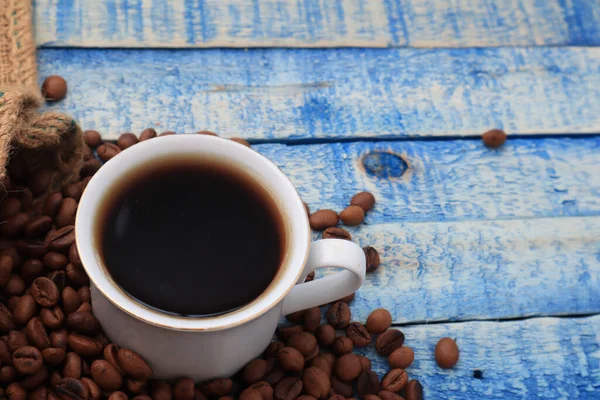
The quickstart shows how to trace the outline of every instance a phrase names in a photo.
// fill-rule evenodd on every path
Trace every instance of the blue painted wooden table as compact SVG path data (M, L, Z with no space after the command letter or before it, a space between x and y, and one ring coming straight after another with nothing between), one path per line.
M97 129L108 139L149 127L180 132L213 130L226 137L243 136L289 175L311 208L344 209L353 193L368 189L379 201L361 227L350 230L357 244L375 246L382 254L382 266L370 276L351 306L355 319L364 321L370 309L388 307L417 355L408 375L421 381L428 399L600 398L600 51L600 0L345 0L329 1L307 0L34 0L40 77L59 73L70 83L67 99L49 107L73 114L85 129ZM461 351L460 363L452 370L440 370L432 359L435 343L442 336L456 337ZM479 134L490 128L504 128L511 137L498 151L482 147ZM366 349L378 373L387 370L387 362ZM483 379L473 378L474 369L483 370Z

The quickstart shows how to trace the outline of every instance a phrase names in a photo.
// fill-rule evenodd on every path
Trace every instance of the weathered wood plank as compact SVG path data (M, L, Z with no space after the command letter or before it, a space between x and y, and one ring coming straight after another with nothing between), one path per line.
M491 322L473 322L410 326L400 328L406 335L406 345L414 349L415 361L407 370L410 377L418 379L424 385L425 399L600 399L600 316L585 318L537 318L519 321ZM442 336L456 338L461 352L458 364L452 370L441 370L435 363L433 356L435 345ZM378 356L371 345L363 350L373 361L373 369L381 376L389 369L387 361ZM483 371L483 379L475 379L472 372L476 369Z
M434 321L511 318L527 316L547 316L600 313L600 217L567 217L538 219L420 223L403 223L368 225L349 230L353 235L353 240L361 246L373 245L381 254L381 266L373 273L369 274L352 305L353 313L358 320L364 320L371 310L381 307L391 310L395 323Z
M50 108L72 113L86 129L98 129L109 139L124 131L138 132L150 125L181 132L209 129L227 136L240 135L255 139L376 138L461 136L478 135L490 127L501 127L512 135L566 133L600 133L600 48L520 48L436 50L400 49L353 49L321 50L309 49L259 49L248 51L220 49L191 51L153 50L46 49L39 52L40 78L54 73L64 76L70 84L70 91L66 99Z
M204 1L182 0L109 0L105 1L85 0L34 0L36 15L36 36L39 46L116 47L334 47L349 46L372 47L404 46L417 47L468 47L554 45L600 45L600 13L597 0L551 0L541 1L519 0L496 1L492 0L350 0L330 1L308 0L262 0L250 2L242 0L210 0Z
M600 136L574 139L511 139L500 150L490 150L477 140L368 142L334 143L290 146L275 144L254 145L256 149L280 167L293 181L303 198L312 209L329 208L340 211L347 206L354 193L364 190L372 192L378 200L376 207L367 215L366 224L373 225L386 223L505 219L564 216L585 216L600 215Z

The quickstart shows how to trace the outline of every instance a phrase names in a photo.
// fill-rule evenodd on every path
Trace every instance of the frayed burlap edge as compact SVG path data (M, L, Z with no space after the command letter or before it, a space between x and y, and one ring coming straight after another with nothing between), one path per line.
M45 103L37 84L37 74L33 33L31 0L0 0L0 179L6 177L9 161L12 169L32 171L40 167L49 167L57 169L61 173L63 180L68 180L79 172L83 156L83 139L81 130L71 117L57 113L37 114L36 109Z

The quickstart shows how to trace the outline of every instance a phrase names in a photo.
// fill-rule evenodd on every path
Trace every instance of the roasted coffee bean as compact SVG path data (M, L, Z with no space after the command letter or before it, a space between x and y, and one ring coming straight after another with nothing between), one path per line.
M327 376L331 376L334 366L336 362L336 357L331 353L323 353L318 355L311 361L310 366L322 369L327 375Z
M13 311L13 318L16 323L20 325L26 325L29 321L36 313L37 309L37 305L35 301L31 295L26 294L20 297L16 304L15 308Z
M129 397L124 392L120 391L114 391L108 398L108 400L129 400ZM177 397L176 400L178 400Z
M137 395L138 394L145 393L147 389L147 381L145 380L140 380L128 378L125 381L125 388L130 392Z
M126 374L136 379L145 380L149 379L152 375L152 370L143 358L133 351L128 349L122 348L118 350L117 355L118 364Z
M56 286L58 290L62 293L62 291L66 286L66 284L67 278L65 273L64 270L56 270L58 271L53 271L49 273L46 277L52 281ZM61 297L62 299L62 294Z
M275 400L295 400L299 396L302 391L303 387L302 381L294 377L286 377L279 382L276 386L274 390L274 396Z
M359 356L355 354L343 354L336 362L335 367L335 373L337 377L344 381L352 381L356 379L361 374L362 368L361 362Z
M102 393L100 387L91 379L87 377L82 377L81 379L86 386L90 394L89 397L90 400L98 400L102 398Z
M260 381L253 384L249 386L251 388L256 390L261 394L262 400L273 400L273 388L268 382L264 381Z
M308 309L304 312L302 320L303 324L303 327L306 332L315 333L319 327L321 319L321 311L319 307L313 307Z
M301 352L296 349L292 347L285 347L279 351L277 355L277 359L282 368L287 371L292 372L300 372L304 367L305 358Z
M372 338L370 334L362 323L354 322L350 323L346 329L346 334L352 341L355 347L365 347L371 342Z
M17 373L13 366L6 365L1 368L0 369L0 383L4 384L8 384L15 381L17 374Z
M306 282L310 282L314 280L315 276L315 272L314 271L310 273L306 276L305 281Z
M154 400L173 400L173 391L171 386L168 382L164 381L156 381L152 383L151 398Z
M43 203L39 202L36 202L32 207L27 210L31 218L32 219L36 219L42 216L43 216ZM27 231L27 226L26 229Z
M388 390L383 390L378 393L378 397L382 400L404 400L401 396Z
M376 343L376 349L379 354L387 357L395 350L403 345L405 339L405 335L400 331L395 329L391 329L384 332L377 338Z
M6 338L6 342L10 351L13 352L22 347L28 345L28 341L26 335L20 331L14 330L9 332L8 336Z
M82 192L86 192L85 191L88 185L92 178L92 176L87 176L82 179Z
M349 325L351 318L351 312L349 306L345 303L341 302L337 302L332 305L326 313L326 317L329 323L336 329L345 329Z
M307 332L302 332L292 335L286 342L287 346L292 347L301 352L306 361L315 356L315 348L318 352L318 348L317 341L315 336Z
M77 332L90 333L97 332L100 328L100 323L93 314L84 312L75 312L70 314L67 318L67 327L72 330Z
M366 328L370 333L377 334L385 332L391 325L392 321L392 317L389 311L385 309L381 308L373 311L371 313L368 317L366 323Z
M422 400L423 398L423 391L422 386L418 380L412 380L406 384L404 392L404 396L406 400Z
M30 392L27 399L30 400L47 400L47 394L48 390L45 386L41 386Z
M180 379L176 381L173 389L173 396L175 400L194 400L195 393L194 380L185 378L184 379Z
M329 377L325 372L318 368L314 367L309 367L303 371L302 377L303 387L305 392L310 395L318 399L324 399L328 398L330 393L331 385Z
M67 83L63 77L55 75L47 77L44 81L41 88L42 94L46 100L51 101L60 101L66 96L67 92Z
M115 390L119 389L123 382L121 374L107 361L103 360L97 360L92 363L91 368L91 374L94 381L103 389L108 391Z
M43 365L37 372L33 374L26 377L20 381L20 385L26 390L29 391L34 389L44 383L48 378L48 369Z
M117 146L122 150L124 150L138 143L138 139L137 136L132 133L124 133L118 138L117 142Z
M65 361L62 372L62 376L66 378L71 378L80 379L82 375L82 361L80 356L74 352L69 352L66 356Z
M33 317L28 323L25 329L26 335L30 343L39 349L42 350L46 348L51 347L51 342L48 336L46 329L41 321L40 317Z
M361 364L361 372L366 372L371 370L371 366L372 366L371 362L367 357L359 355L359 357Z
M13 268L17 268L22 264L24 260L21 254L20 255L21 249L18 249L18 242L19 244L18 240L16 244L17 248L16 249L14 245L13 247L14 242L11 242L11 245L1 250L0 251L0 256L2 255L7 256L11 258L13 263Z
M45 239L48 243L51 250L63 253L67 251L71 246L75 244L75 230L73 225L67 225L47 235Z
M102 138L100 133L94 130L86 130L84 133L84 140L87 146L91 148L95 148L99 146L102 142Z
M316 336L319 346L323 347L327 347L331 346L334 342L336 338L336 334L335 329L332 325L326 324L319 327L316 333Z
M324 209L315 212L309 216L309 221L310 225L313 230L323 230L330 227L333 227L338 224L339 218L338 214L334 211L329 209Z
M33 206L33 204L34 196L32 192L29 188L24 188L26 189L21 190L19 194L20 194L20 200L22 204L23 209L27 209Z
M177 133L173 131L165 131L158 135L162 137L163 136L167 136L174 135Z
M102 353L103 348L102 344L95 340L89 337L76 333L71 333L68 337L67 342L70 348L78 354L83 357L93 357L97 356Z
M61 348L62 348L66 349L68 340L68 334L66 330L64 329L60 329L55 331L51 332L50 337L52 347Z
M64 269L68 263L68 258L63 254L56 252L49 252L44 256L43 260L44 266L51 270L55 270Z
M18 198L14 197L5 198L0 206L0 220L6 220L22 211L22 203Z
M354 226L358 225L363 222L365 215L364 209L359 206L355 205L350 205L341 212L340 212L339 216L343 223L348 226Z
M55 174L55 170L44 168L36 170L33 174L31 174L28 180L28 186L32 193L35 198L41 195L46 192L51 183L53 179Z
M414 360L414 353L411 348L406 346L402 346L392 352L388 358L388 362L391 368L397 369L395 368L406 369L411 365Z
M43 274L44 270L43 264L41 260L35 258L31 258L26 260L21 267L21 275L25 282L30 283L35 279Z
M332 346L333 353L339 356L346 354L351 353L353 349L353 344L352 340L347 337L343 336L338 336L335 340Z
M346 398L351 397L353 394L353 388L351 383L345 382L336 377L332 377L331 380L331 387L334 393L345 397Z
M323 232L322 237L324 239L334 239L351 240L351 234L345 230L341 228L333 227L329 227Z
M248 363L244 368L241 375L243 380L247 383L251 384L262 380L267 371L267 361L260 359L255 359Z
M0 226L0 234L2 234L6 237L12 238L18 235L23 232L30 219L29 214L21 212L11 217L5 222Z
M231 379L225 378L219 378L205 383L200 386L200 389L204 395L211 397L215 397L224 396L230 393L233 387L233 383Z
M234 138L236 137L230 139L230 140L243 145L250 148L251 146L249 142L245 139L241 138Z
M203 131L198 131L197 134L204 135L214 136L218 136L217 134L211 131L205 130L201 130Z
M53 221L51 217L45 216L41 216L33 220L28 223L25 228L25 235L32 238L35 237L39 237L43 236L51 229Z
M11 276L14 265L13 259L10 256L2 254L0 257L0 288L7 284Z
M279 341L274 341L269 344L263 354L264 358L267 359L274 358L278 355L277 354L285 345L283 342Z
M75 242L73 242L69 249L68 256L70 262L75 265L79 266L83 265L82 264L78 251L77 246Z
M89 278L82 266L76 266L73 264L69 263L65 268L66 275L70 282L75 286L80 286L89 284Z
M302 321L305 310L301 310L287 315L285 316L288 321L296 323L301 323Z
M370 246L362 248L365 255L366 261L366 268L368 273L374 272L379 266L380 264L380 258L379 254L376 249Z
M72 198L76 200L77 201L79 201L82 195L83 191L83 183L80 181L76 181L78 182L74 182L64 185L61 189L62 194L66 197Z
M25 283L21 276L17 274L13 273L4 288L4 294L8 296L19 296L23 294L25 290Z
M27 396L27 392L17 383L12 382L14 383L9 384L6 389L5 394L8 399L9 400L26 400Z
M279 382L285 377L285 371L281 368L275 367L277 368L273 368L270 372L268 372L264 379L268 383L273 386L277 384Z
M20 296L11 296L6 303L11 312L14 312L15 306L16 308L16 303L17 303Z
M139 137L139 142L144 141L153 138L157 136L157 133L155 129L151 128L148 128L141 132L141 133Z
M83 400L87 399L89 395L89 391L86 385L81 380L72 378L62 378L59 384L56 388L56 392L62 400Z
M17 372L25 375L29 375L33 374L39 370L43 365L43 358L41 352L36 348L32 346L23 346L18 349L13 353L12 357L13 361L13 365Z
M482 138L484 145L490 148L497 148L503 145L506 141L507 137L506 133L502 130L498 129L493 129L486 132L482 135Z
M334 394L330 396L328 400L345 400L347 399L343 396L338 394ZM310 397L312 397L311 395Z
M363 395L362 400L382 400L376 395L372 394L368 394L364 396Z
M98 159L94 158L84 162L82 167L80 171L80 176L83 177L87 177L92 176L101 168L102 164Z
M294 325L296 326L281 327L277 329L277 334L279 339L283 341L287 341L291 336L297 333L303 332L303 326L299 325Z
M40 306L45 307L51 307L57 304L59 297L59 293L58 289L53 281L45 277L39 277L34 280L31 289L31 293L34 299Z
M73 288L66 286L62 291L61 295L63 307L64 310L67 315L74 312L78 309L81 304L81 302L77 293Z
M408 381L408 376L406 372L402 369L393 369L387 373L384 377L382 381L382 389L389 390L393 392L398 392L404 388Z
M70 225L74 225L76 213L78 205L76 200L72 198L64 198L60 208L55 219L56 224L58 228L61 228Z
M47 400L60 400L60 397L54 391L51 391L48 393ZM53 388L54 388L58 385L51 385L53 384L49 385ZM60 381L59 379L58 383Z
M436 362L440 368L447 369L453 368L458 362L460 353L457 344L452 338L446 337L439 340L435 348L435 358Z
M121 149L116 145L112 143L108 142L101 144L97 149L97 152L98 156L102 161L106 162L110 160L114 157L121 152Z
M242 392L239 397L239 400L262 400L262 396L260 392L252 387L248 387L250 388L247 388L243 391Z
M350 203L352 205L360 207L366 212L372 209L375 203L375 197L371 193L367 192L360 192L353 196Z
M42 211L43 211L44 215L54 218L58 213L62 204L63 197L61 192L53 192L48 195L44 203Z
M49 248L47 242L40 240L18 240L17 243L17 247L19 251L24 255L28 257L43 257L47 253Z
M119 347L116 343L111 343L106 346L103 351L103 355L105 360L109 362L119 373L121 375L126 375L119 365L118 360L118 355Z
M66 357L66 353L65 349L61 348L55 348L51 347L42 350L41 353L46 363L51 365L56 366L62 363Z
M381 389L381 384L378 376L375 372L371 371L367 371L360 374L357 380L356 384L357 392L363 399L365 395L380 393Z

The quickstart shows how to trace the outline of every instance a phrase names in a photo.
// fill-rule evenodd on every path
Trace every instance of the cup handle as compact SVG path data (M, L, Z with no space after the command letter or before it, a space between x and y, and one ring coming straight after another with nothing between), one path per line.
M343 268L344 270L319 279L304 283L298 283L285 298L282 310L282 316L301 310L325 304L342 298L356 291L363 283L366 271L366 260L363 250L357 245L349 241L338 239L323 239L312 243L307 262L299 282L303 282L308 274L319 268Z

